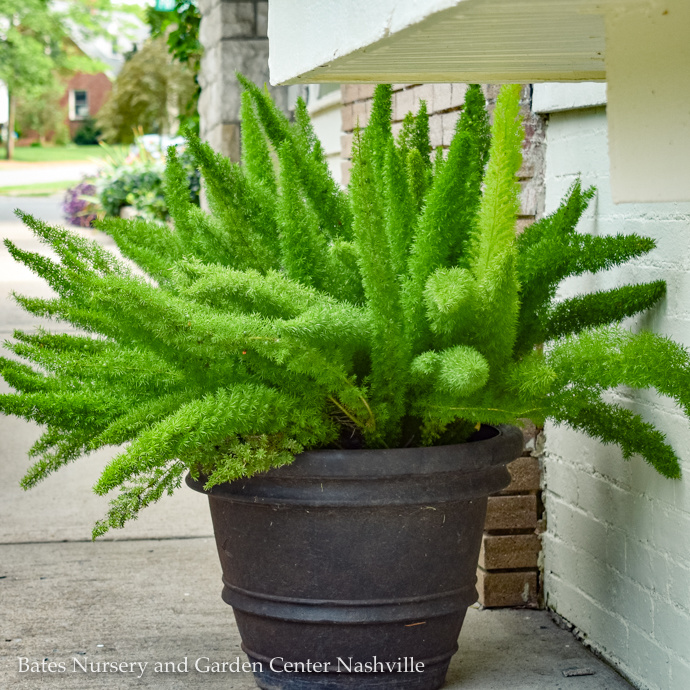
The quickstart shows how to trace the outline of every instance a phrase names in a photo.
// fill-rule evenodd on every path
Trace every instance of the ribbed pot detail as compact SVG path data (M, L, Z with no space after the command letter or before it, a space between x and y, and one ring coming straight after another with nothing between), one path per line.
M505 465L522 453L522 431L513 427L483 428L479 440L458 445L423 448L310 451L299 455L292 464L253 477L214 487L208 493L217 545L223 572L223 599L233 607L245 651L255 666L256 683L266 690L338 690L342 688L431 690L442 686L467 607L476 601L476 572L488 495L506 487L511 479ZM192 489L203 491L203 483L186 478Z

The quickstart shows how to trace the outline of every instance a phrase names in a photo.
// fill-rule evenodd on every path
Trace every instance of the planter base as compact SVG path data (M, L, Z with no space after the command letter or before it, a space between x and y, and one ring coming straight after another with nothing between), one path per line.
M257 659L243 644L243 649L252 663L260 662L263 670L253 672L258 687L264 690L436 690L443 686L450 661L457 648L437 659L420 660L416 659L400 660L401 668L419 668L418 664L422 664L423 671L386 671L377 673L369 672L348 672L349 659L344 659L343 672L287 672L279 669L274 660L272 665L275 670L271 670L271 659ZM369 663L382 663L372 658Z

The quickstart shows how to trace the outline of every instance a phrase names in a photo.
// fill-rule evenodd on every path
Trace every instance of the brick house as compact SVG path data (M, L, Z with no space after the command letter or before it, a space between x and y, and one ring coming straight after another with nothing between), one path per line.
M64 122L68 129L69 137L72 141L75 135L86 120L94 118L107 99L112 88L111 78L104 72L92 74L77 72L64 81L64 92L59 101L59 109L64 112ZM20 139L17 140L16 145L21 146L27 146L39 140L39 133L33 130L24 130ZM55 133L49 133L47 139L51 141Z

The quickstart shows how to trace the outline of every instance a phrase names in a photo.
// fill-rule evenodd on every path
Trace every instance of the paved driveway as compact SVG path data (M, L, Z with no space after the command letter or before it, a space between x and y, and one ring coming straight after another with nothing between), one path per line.
M36 216L41 219L50 222L64 224L61 208L62 202L62 195L56 195L47 197L8 197L0 196L0 223L17 223L17 219L14 213L14 209L18 209Z

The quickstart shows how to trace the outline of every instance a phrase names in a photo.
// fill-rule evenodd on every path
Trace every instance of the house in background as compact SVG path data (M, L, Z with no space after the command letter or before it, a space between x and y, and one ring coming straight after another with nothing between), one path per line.
M76 73L69 78L65 85L65 93L60 101L60 107L65 109L70 139L74 139L76 133L86 120L96 117L99 111L106 101L112 89L112 83L124 64L127 56L141 47L149 34L149 27L135 17L129 14L115 13L108 29L112 37L98 36L85 40L77 36L73 36L73 42L83 54L104 65L105 70L97 73Z

